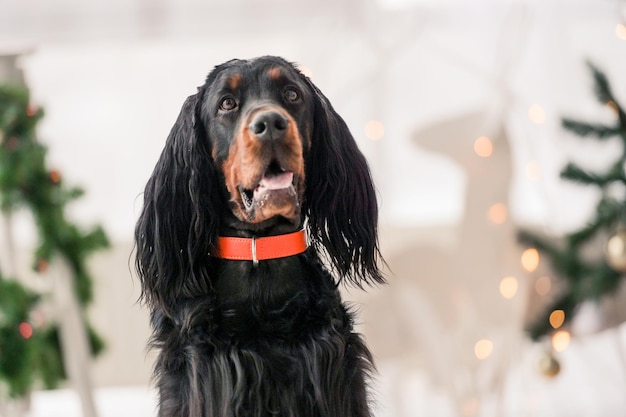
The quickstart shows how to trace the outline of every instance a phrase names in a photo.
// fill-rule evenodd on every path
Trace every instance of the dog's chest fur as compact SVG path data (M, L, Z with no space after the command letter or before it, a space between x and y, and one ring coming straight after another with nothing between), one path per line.
M307 264L299 257L287 260L283 259L265 262L257 267L249 265L235 265L227 262L218 267L217 279L215 283L218 325L217 333L239 343L252 343L256 340L300 340L303 334L313 331L328 324L329 315L340 306L339 295L328 275L322 272L320 267Z

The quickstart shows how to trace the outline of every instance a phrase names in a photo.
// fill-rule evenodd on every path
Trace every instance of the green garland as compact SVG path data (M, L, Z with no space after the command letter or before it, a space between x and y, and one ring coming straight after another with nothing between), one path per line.
M0 378L8 383L10 397L21 397L27 393L36 379L41 379L45 387L54 388L64 377L63 366L60 347L55 326L38 323L36 330L31 315L36 309L40 297L13 280L6 280L0 277Z
M24 207L30 210L36 223L38 234L38 244L34 254L33 267L37 272L44 273L54 257L61 257L67 262L73 274L74 285L79 303L85 309L93 298L92 280L86 264L87 257L97 250L107 247L109 242L102 228L96 227L89 231L84 231L67 220L64 215L66 204L82 195L83 191L78 188L66 188L59 172L47 169L45 164L46 148L37 142L35 135L36 126L43 116L43 110L30 105L29 91L24 87L13 85L0 86L0 209L7 214ZM0 379L8 384L10 397L23 397L38 379L48 388L53 388L65 377L57 326L55 323L31 323L39 301L45 294L35 294L14 280L8 280L0 275ZM104 343L92 328L87 324L92 353L96 355L104 349Z
M615 98L605 75L590 62L588 66L593 74L596 98L601 104L610 106L618 115L615 125L594 124L567 118L562 119L563 128L583 138L592 137L602 141L617 137L623 144L622 154L605 172L600 174L587 171L573 163L569 163L561 172L561 178L581 184L598 187L602 192L596 210L595 217L581 229L567 235L559 242L552 242L525 231L519 233L519 238L522 243L535 247L548 258L556 274L566 282L565 290L555 299L542 315L527 328L531 339L537 340L546 335L550 334L553 330L549 322L550 314L556 310L564 310L566 323L574 317L580 305L587 300L598 300L601 296L615 292L623 276L623 272L612 269L604 258L591 260L582 255L585 248L605 232L615 229L618 223L625 222L626 202L615 198L608 191L609 187L617 183L626 185L626 175L624 171L626 160L626 114Z

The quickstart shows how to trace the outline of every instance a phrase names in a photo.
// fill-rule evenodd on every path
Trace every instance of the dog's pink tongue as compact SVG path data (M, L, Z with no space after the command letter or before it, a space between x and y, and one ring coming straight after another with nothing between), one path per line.
M270 190L277 190L287 188L291 186L293 181L293 172L286 172L276 175L264 176L259 184L260 186Z

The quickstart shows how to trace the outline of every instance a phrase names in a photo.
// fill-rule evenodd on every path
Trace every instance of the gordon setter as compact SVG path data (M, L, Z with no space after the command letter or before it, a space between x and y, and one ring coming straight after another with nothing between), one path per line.
M293 65L281 58L268 56L247 60L233 60L215 67L195 94L186 99L145 190L143 209L135 229L136 266L142 287L142 300L150 307L153 330L152 346L159 350L155 368L160 417L370 417L367 383L374 366L370 354L360 335L353 330L353 312L341 301L338 286L345 281L359 286L384 282L377 233L377 203L369 169L345 123L319 89Z

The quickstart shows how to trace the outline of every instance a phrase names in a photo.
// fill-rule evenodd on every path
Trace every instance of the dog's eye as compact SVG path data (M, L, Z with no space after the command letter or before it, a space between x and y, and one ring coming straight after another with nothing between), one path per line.
M297 101L299 98L299 94L295 89L291 88L287 88L286 90L285 88L284 95L285 97L288 101L293 102Z
M226 97L221 100L219 107L222 110L227 111L235 109L237 106L237 101L232 97Z

